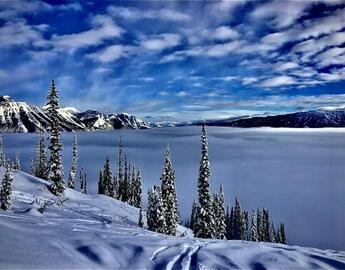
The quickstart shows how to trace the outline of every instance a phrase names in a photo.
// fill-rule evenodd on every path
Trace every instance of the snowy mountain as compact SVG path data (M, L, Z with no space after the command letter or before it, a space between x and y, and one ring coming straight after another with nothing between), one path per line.
M150 128L149 124L135 117L135 116L124 113L118 114L112 114L106 115L96 111L91 111L91 110L81 113L75 108L68 107L59 109L59 117L61 130L65 131L88 130L128 128L139 129L146 128ZM49 127L49 118L47 114L47 106L41 107L30 105L24 102L20 102L14 101L10 96L2 96L0 99L0 132L36 132L41 129L47 131Z
M135 117L135 116L124 113L114 114L116 113L108 114L104 114L100 112L92 110L87 110L87 111L75 114L77 118L81 120L85 124L87 128L91 130L108 129L132 128L133 129L146 129L151 127L149 123Z
M49 118L46 113L45 108L42 109L36 106L30 105L24 102L20 102L14 101L11 97L7 96L2 96L0 99L0 132L35 132L41 129L47 130L49 126ZM65 131L80 130L85 130L85 125L71 113L69 111L64 109L60 109L59 116L61 129Z
M198 121L184 122L177 124L177 126L196 125L200 125L205 124L209 126L238 127L244 128L259 127L271 127L302 128L312 128L335 127L345 127L345 109L327 110L321 109L319 110L314 110L280 115L270 116L261 116L251 117L247 116L232 118L213 120Z
M241 241L210 240L194 239L189 230L179 225L178 230L180 237L171 237L148 231L137 226L139 210L127 204L105 196L92 194L86 195L68 188L62 197L56 197L48 191L48 182L21 172L14 172L12 210L6 212L0 209L0 237L2 245L0 245L0 268L7 269L138 269L294 269L345 269L345 253L335 251L284 245ZM3 169L0 167L0 178L3 178Z

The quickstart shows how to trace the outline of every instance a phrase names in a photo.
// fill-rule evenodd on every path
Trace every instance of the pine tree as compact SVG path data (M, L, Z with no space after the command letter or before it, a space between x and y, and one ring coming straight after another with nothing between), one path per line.
M127 159L127 155L125 155L125 161L124 168L125 170L123 179L122 184L122 186L120 183L121 191L121 201L125 202L129 202L130 196L130 186L129 169Z
M143 228L144 224L143 217L143 210L141 206L139 212L139 217L138 226L142 228Z
M13 175L8 164L6 165L6 169L2 182L2 187L0 193L0 204L1 209L5 210L5 211L10 209L11 208L11 204L12 188Z
M104 194L104 191L103 178L102 170L100 170L99 174L98 189L98 194Z
M202 128L201 141L202 145L201 150L201 158L199 171L198 182L198 195L200 210L198 211L197 222L197 229L194 233L196 237L205 238L214 238L215 234L214 229L215 225L214 221L213 210L212 198L210 194L210 164L208 156L208 148L206 128L204 125Z
M274 224L272 220L270 227L270 231L269 233L270 241L268 242L275 243L276 241L276 234Z
M220 185L220 189L219 193L217 197L217 203L218 207L217 212L217 221L216 225L217 237L219 239L225 239L226 233L225 213L224 198L223 185Z
M270 225L269 214L268 210L264 208L263 211L263 226L262 224L263 232L263 241L268 242L270 242Z
M237 197L236 196L235 204L233 222L233 239L237 240L241 240L243 236L243 216L241 208L240 203Z
M197 205L196 201L193 201L192 208L192 210L189 224L189 228L193 230L194 232L194 227L197 217Z
M285 230L285 226L284 223L281 223L280 226L280 239L281 241L279 242L286 245L287 243L287 239Z
M235 235L234 230L234 209L235 208L231 207L230 216L229 214L229 219L227 227L227 239L230 240L235 239L234 236Z
M39 138L36 152L36 156L33 160L32 167L32 174L37 177L43 179L47 180L48 179L49 171L49 167L46 155L45 137L43 132L40 130Z
M178 209L175 182L175 174L173 169L172 164L169 146L168 145L166 152L164 167L163 168L160 179L161 183L161 188L163 204L164 209L165 213L166 229L166 234L171 235L176 235L176 227L179 221L179 213Z
M21 167L20 160L19 152L17 150L16 155L16 156L14 164L14 170L16 171L20 171Z
M142 190L141 177L141 173L139 169L137 169L137 175L136 173L135 179L133 185L132 206L139 208L142 206ZM134 171L133 173L133 177L135 175Z
M113 182L112 181L113 187L113 197L117 199L118 199L119 195L118 196L119 192L119 181L117 179L116 173L114 173Z
M85 171L83 167L82 166L80 173L80 189L81 193L87 194L87 176Z
M121 136L118 143L118 175L117 179L118 183L118 188L117 199L122 200L122 189L124 177L123 174L123 155L122 151L123 151L122 147L122 143Z
M0 166L4 166L5 159L4 158L3 142L2 134L0 134Z
M76 176L77 170L77 161L78 149L78 145L76 133L75 132L73 138L72 155L72 164L69 176L68 187L74 189L75 187Z
M242 214L242 222L241 231L242 235L241 239L244 240L248 240L248 213L247 211L243 211Z
M112 175L110 165L110 161L108 157L107 156L105 163L103 171L103 179L104 195L110 196L113 197L114 195L114 190L112 180Z
M251 217L251 241L258 242L259 240L258 235L257 224L257 220L256 211L253 209Z
M166 224L165 223L165 216L160 187L157 186L153 186L153 187L149 189L148 194L147 216L147 222L148 228L149 230L161 233L165 233Z
M49 162L50 166L50 170L48 179L52 182L51 189L52 193L56 195L62 194L65 189L63 175L64 177L62 161L61 158L62 144L60 138L59 113L58 111L60 107L59 104L58 90L57 89L54 80L52 80L48 96L47 109L50 122L50 143L49 147L50 153L50 158Z

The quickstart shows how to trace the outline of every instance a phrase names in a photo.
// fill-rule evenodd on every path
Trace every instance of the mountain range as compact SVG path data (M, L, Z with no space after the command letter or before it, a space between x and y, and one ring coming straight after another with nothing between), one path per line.
M162 127L185 126L197 126L205 124L209 126L236 127L241 128L262 127L305 128L345 127L345 108L326 108L315 110L270 116L251 116L233 117L222 119L178 122L173 121L148 122L126 113L113 113L107 114L94 110L88 110L81 112L74 108L60 108L59 113L60 125L62 131L89 131L109 129L119 129L123 128L142 129ZM36 132L40 130L47 131L49 128L49 118L47 114L47 108L30 105L25 102L18 102L14 100L9 96L0 96L0 132Z
M105 129L117 129L122 128L143 129L150 128L150 124L135 117L135 116L124 113L119 113L105 114L97 111L89 110L83 112L79 112L73 108L60 108L59 113L60 126L62 131L87 131ZM26 102L18 102L14 100L9 96L0 96L0 132L36 132L40 130L47 131L49 128L49 118L45 105L41 108L37 106L27 104Z

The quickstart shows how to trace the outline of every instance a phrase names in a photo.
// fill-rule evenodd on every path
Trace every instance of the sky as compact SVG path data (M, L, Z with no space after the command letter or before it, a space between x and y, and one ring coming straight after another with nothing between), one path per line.
M95 109L106 113L115 112L127 112L148 120L181 120L222 118L243 115L274 114L327 107L337 107L345 104L345 1L221 1L84 1L80 2L62 1L2 1L0 3L0 95L10 95L16 100L40 106L44 104L51 79L55 79L63 106L74 107L80 110Z

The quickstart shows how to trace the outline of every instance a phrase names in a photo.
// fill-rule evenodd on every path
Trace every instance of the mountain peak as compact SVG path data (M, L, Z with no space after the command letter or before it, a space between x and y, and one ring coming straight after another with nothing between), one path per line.
M8 95L2 95L4 96L0 96L0 102L4 102L13 101L13 98Z

